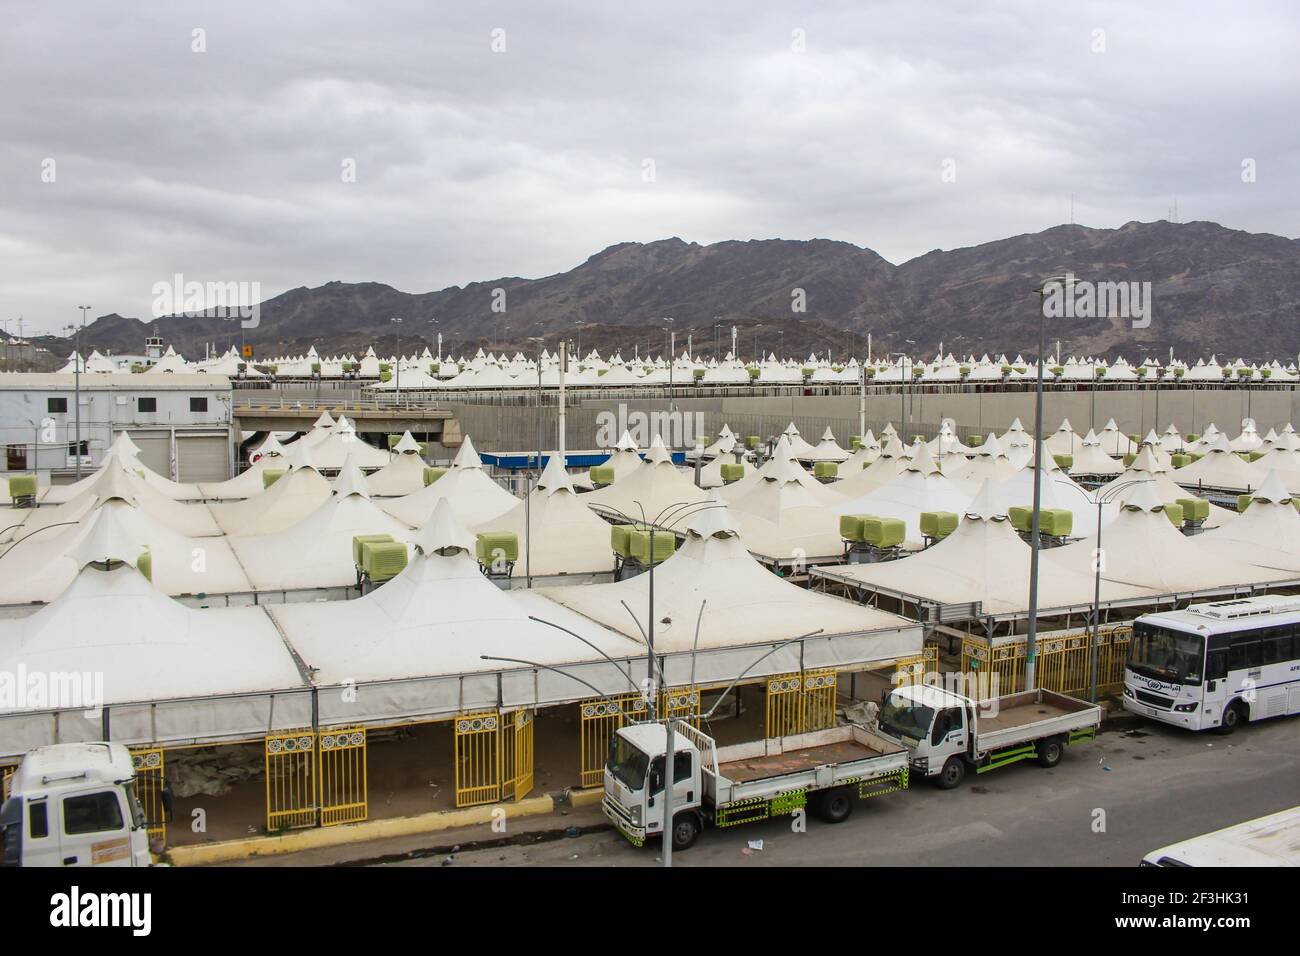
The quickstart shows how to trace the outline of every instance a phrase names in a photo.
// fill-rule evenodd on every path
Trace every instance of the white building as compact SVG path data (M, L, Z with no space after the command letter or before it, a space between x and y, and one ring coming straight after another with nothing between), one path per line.
M80 384L80 432L83 476L98 467L117 434L125 430L140 449L140 461L155 472L181 482L224 481L233 475L234 448L231 425L231 386L228 377L205 374L82 374ZM8 472L37 472L41 484L73 481L76 468L76 394L73 374L31 373L0 376L0 442L5 445L4 469Z

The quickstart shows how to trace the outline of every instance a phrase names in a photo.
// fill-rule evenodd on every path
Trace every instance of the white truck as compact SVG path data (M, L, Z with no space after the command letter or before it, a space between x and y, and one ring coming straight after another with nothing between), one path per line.
M904 747L857 726L848 725L811 733L718 747L712 737L679 720L674 722L673 848L680 851L692 846L706 822L725 827L793 813L811 804L821 819L831 823L843 822L852 812L854 796L871 797L907 788L909 755ZM603 813L632 844L642 846L647 836L662 835L667 728L664 723L644 723L620 728L612 739L604 776Z
M151 864L147 821L136 792L136 777L130 752L122 744L91 742L49 745L28 752L11 777L9 796L0 807L0 866L147 866ZM171 794L165 789L161 792L164 808L170 808Z
M887 696L879 714L877 728L879 735L905 747L911 753L910 770L918 776L930 779L943 790L959 786L969 768L980 773L1033 757L1043 767L1057 766L1067 745L1094 738L1102 720L1100 707L1048 690L1038 689L977 702L952 691L928 684L913 684L894 688Z

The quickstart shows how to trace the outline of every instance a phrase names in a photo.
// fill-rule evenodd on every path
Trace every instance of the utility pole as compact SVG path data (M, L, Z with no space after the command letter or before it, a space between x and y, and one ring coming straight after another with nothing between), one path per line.
M85 324L86 314L92 307L88 305L78 307L82 312L81 323L77 329L75 344L76 359L74 363L75 427L75 476L78 481L81 477L81 465L82 453L80 419L79 381L81 366L83 362L81 355L81 332Z

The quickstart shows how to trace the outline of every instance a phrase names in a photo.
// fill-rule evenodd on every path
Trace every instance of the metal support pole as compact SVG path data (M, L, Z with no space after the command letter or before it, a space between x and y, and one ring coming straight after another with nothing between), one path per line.
M1044 450L1042 435L1042 399L1044 355L1044 317L1041 298L1039 304L1039 326L1035 408L1035 436L1034 481L1030 543L1031 557L1026 658L1025 691L1035 690L1039 558L1041 543L1040 535L1042 462Z

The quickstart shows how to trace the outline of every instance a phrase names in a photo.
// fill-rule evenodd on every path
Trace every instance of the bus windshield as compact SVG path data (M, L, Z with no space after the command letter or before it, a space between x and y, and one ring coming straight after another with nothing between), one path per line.
M1204 660L1204 639L1199 636L1140 622L1135 624L1129 652L1128 668L1138 674L1174 684L1200 685L1202 681Z

